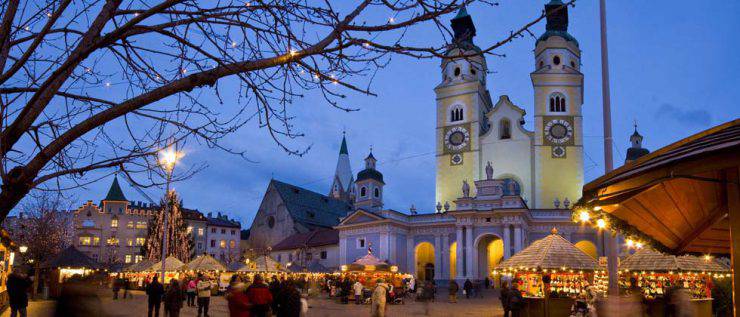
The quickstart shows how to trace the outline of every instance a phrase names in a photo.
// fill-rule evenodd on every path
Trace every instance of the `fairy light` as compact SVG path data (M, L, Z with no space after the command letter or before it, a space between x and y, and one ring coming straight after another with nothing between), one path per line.
M237 46L237 42L233 41L231 43L231 47L233 48Z
M186 74L187 73L187 69L185 68L184 68L181 70L182 74Z
M134 12L134 17L138 17L139 15L139 14L137 11L135 14Z
M46 15L48 17L52 17L52 13L51 12L47 12Z
M105 85L105 87L110 87L111 85L111 83L110 82L106 82Z
M598 219L596 223L597 227L600 229L605 229L606 227L606 221L603 219Z
M395 18L393 17L391 17L387 20L391 23L394 23L395 22Z
M251 6L251 2L246 2L245 5L246 7L250 7Z
M91 73L91 68L89 67L85 67L84 71L87 73Z
M30 26L26 26L23 28L27 31L30 31Z
M600 206L596 206L592 209L595 211L599 211L603 208Z
M579 218L581 222L588 222L590 219L590 215L587 211L583 210L579 212Z
M631 248L634 247L635 243L633 240L629 239L627 239L626 242L627 247Z
M639 242L637 242L636 241L635 246L637 249L641 249L644 246L643 243Z
M298 51L294 49L290 49L289 52L290 55L292 56L296 56L298 53Z
M371 46L370 45L368 42L364 42L363 45L366 49L367 48Z
M712 260L712 256L710 254L706 254L705 256L704 254L704 258L705 262L710 262Z

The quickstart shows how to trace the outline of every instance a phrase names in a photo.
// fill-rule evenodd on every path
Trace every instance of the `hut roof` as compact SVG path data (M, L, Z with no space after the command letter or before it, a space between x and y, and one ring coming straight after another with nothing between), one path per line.
M269 256L257 256L256 258L251 260L247 263L234 263L229 266L229 270L239 272L277 272L282 270L280 263L276 261Z
M186 265L178 259L172 256L170 256L165 259L165 271L177 271L182 269ZM162 261L159 261L154 264L142 270L143 271L160 271L162 268Z
M96 269L100 267L100 264L86 255L82 252L77 249L73 246L71 246L59 253L57 257L46 263L45 267L52 268L68 267L77 268L85 268Z
M598 262L593 258L576 247L557 233L557 229L553 229L552 233L546 237L536 241L526 248L497 265L497 268L516 268L520 267L548 269L558 269L563 267L576 270L597 270L601 268Z
M374 256L371 252L367 252L369 253L364 256L359 258L354 262L351 264L364 265L376 265L374 266L387 264L387 263Z
M317 261L318 260L314 260L309 263L305 268L305 270L303 266L299 265L291 265L288 269L289 271L296 272L305 272L303 271L314 273L331 273L331 270Z
M148 268L154 264L154 260L145 259L137 263L132 264L124 268L123 272L138 272L143 271Z
M226 271L227 267L219 261L208 254L204 254L197 257L186 265L185 269L189 270L198 271Z
M720 263L715 259L708 260L695 256L688 255L682 256L676 256L662 253L650 248L643 248L631 255L621 262L619 268L623 270L638 271L696 271L719 272L725 272L730 269Z

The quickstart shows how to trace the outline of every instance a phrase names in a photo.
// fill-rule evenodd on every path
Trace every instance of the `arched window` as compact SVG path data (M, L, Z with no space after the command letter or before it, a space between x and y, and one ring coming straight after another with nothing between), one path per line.
M455 67L454 72L454 76L460 76L461 72L461 70L459 66L457 67Z
M457 105L450 108L450 122L455 122L464 120L464 110L462 106L461 105Z
M360 191L360 195L361 197L365 197L367 195L366 191L367 191L366 187L362 186L364 187L361 187Z
M379 188L375 188L374 191L374 197L376 197L376 198L380 196L380 192Z
M500 121L499 126L499 139L511 139L511 125L509 120L505 118Z
M564 95L560 93L555 93L550 96L549 101L549 106L550 112L566 112L566 99Z

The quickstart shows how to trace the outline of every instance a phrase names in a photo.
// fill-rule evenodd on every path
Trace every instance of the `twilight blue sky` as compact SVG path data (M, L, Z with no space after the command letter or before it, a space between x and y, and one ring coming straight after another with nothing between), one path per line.
M385 194L386 207L404 211L413 203L423 212L432 212L434 204L434 158L435 97L432 90L439 82L439 60L417 60L397 56L375 78L373 87L378 97L351 95L347 102L362 111L348 113L332 108L310 93L293 105L291 110L297 119L292 123L307 136L289 143L294 148L312 147L306 156L300 157L287 155L253 124L232 135L227 143L246 150L254 163L219 152L192 145L187 147L183 165L206 163L208 168L187 181L174 185L184 198L187 207L206 211L222 211L249 227L271 177L323 193L328 191L335 166L342 130L346 128L353 173L358 172L371 145L387 183ZM611 64L612 110L615 141L615 161L618 167L622 163L634 120L638 121L640 131L645 137L644 146L652 150L712 126L740 117L740 91L739 86L740 61L737 57L740 1L612 0L608 2L609 55ZM580 43L585 80L584 121L586 182L603 174L598 1L580 0L570 11L570 32ZM526 127L532 130L533 98L529 75L534 65L532 51L536 40L526 36L498 50L506 58L488 57L490 71L488 87L494 97L505 94L528 112ZM546 0L500 0L500 6L492 8L475 3L468 8L479 31L475 41L483 45L495 42L539 14ZM112 178L108 178L72 193L80 203L89 199L97 201L104 197ZM409 34L409 39L418 44L439 45L442 41L437 31L429 27L422 27ZM125 192L130 200L145 200L124 182ZM532 28L538 36L544 29L544 21ZM147 193L154 198L162 193L150 188Z

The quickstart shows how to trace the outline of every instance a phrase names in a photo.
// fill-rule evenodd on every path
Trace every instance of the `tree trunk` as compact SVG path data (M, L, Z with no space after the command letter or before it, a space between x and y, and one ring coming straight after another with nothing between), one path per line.
M40 276L40 266L39 261L35 261L34 264L34 277L31 295L31 299L34 300L36 299L38 291L39 280Z

